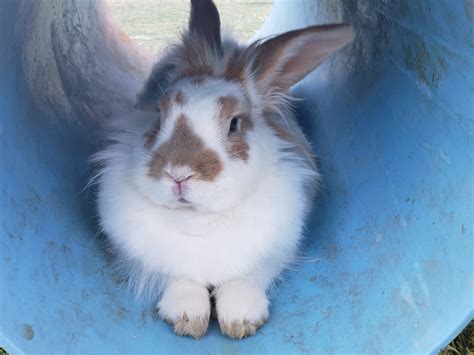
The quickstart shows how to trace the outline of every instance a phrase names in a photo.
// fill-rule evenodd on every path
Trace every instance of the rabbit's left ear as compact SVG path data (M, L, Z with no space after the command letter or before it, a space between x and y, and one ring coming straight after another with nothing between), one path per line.
M189 32L200 37L220 53L222 52L221 44L220 19L218 11L212 0L191 0L191 13L189 21Z
M272 38L254 47L255 55L253 70L257 84L264 90L275 88L286 92L293 85L302 79L317 67L328 57L336 51L350 43L354 37L353 30L351 26L339 24L341 25L331 25L315 26L288 32Z

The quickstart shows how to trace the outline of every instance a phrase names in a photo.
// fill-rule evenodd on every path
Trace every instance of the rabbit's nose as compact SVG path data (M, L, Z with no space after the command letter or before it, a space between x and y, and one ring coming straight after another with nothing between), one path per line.
M175 177L173 178L176 183L179 184L180 184L187 181L192 178L195 174L192 174L187 176L183 176Z
M171 169L169 170L165 169L163 170L166 176L172 180L178 184L178 185L193 178L196 174L195 173L188 170L186 171L181 170L183 169Z

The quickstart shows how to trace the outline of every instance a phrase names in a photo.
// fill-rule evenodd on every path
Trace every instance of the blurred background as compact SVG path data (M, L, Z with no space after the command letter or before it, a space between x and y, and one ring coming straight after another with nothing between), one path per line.
M189 0L107 0L107 3L116 19L125 32L133 39L153 52L158 52L171 42L175 40L179 34L187 25L189 13ZM235 34L240 41L248 41L262 25L270 11L272 0L216 0L215 2L219 9L223 30L228 30Z

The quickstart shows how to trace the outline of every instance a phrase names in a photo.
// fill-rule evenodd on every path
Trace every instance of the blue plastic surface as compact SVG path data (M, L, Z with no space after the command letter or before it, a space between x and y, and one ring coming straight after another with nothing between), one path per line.
M0 345L11 353L123 353L152 352L171 353L435 353L473 318L474 116L474 3L470 0L353 1L278 1L262 31L262 35L317 23L346 20L354 24L358 33L355 45L334 58L295 88L295 95L305 100L297 103L298 113L320 159L325 183L308 227L304 260L272 294L271 320L256 336L238 342L224 338L214 323L205 338L198 341L173 335L170 326L157 319L151 306L135 301L112 272L97 236L91 196L82 192L90 172L86 159L94 149L98 120L110 107L102 109L106 100L90 88L117 77L113 63L105 70L92 70L94 54L102 49L84 47L92 37L97 41L108 37L89 36L92 27L80 26L90 12L91 21L100 20L99 2L42 0L32 10L30 1L4 1L0 1L0 313ZM44 61L23 42L54 43L60 29L70 41ZM59 79L64 84L61 98L30 80L61 65ZM46 40L41 31L34 31L41 22L55 34ZM140 81L142 75L131 73L122 80ZM74 67L81 55L88 58L81 67ZM63 98L71 105L64 111ZM136 86L128 85L130 97ZM82 103L90 109L78 110ZM26 66L24 54L30 53Z

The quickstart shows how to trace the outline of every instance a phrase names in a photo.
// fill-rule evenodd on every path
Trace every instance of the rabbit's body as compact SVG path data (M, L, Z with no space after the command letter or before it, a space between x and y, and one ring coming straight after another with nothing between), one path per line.
M141 261L146 270L164 278L173 277L186 277L204 285L219 285L229 280L245 276L254 279L266 287L293 258L300 238L304 214L308 206L308 187L316 172L310 170L299 162L287 158L285 154L278 154L278 150L286 144L275 137L265 142L269 151L273 151L273 156L282 158L261 162L248 161L266 178L253 187L251 193L233 206L218 212L199 212L192 209L171 209L157 205L138 192L132 181L130 160L131 152L141 142L133 140L110 147L105 154L117 157L109 160L100 178L99 210L101 214L102 225L114 244L129 257ZM249 135L249 146L260 144Z
M269 317L266 292L269 286L294 259L301 238L305 215L309 212L319 176L310 147L289 109L287 93L291 85L305 76L329 55L352 39L351 28L339 25L314 27L287 33L264 42L243 47L231 40L221 41L219 16L211 0L192 0L190 29L156 66L138 99L138 108L152 113L136 112L114 121L110 136L113 142L96 157L103 164L99 179L98 203L101 226L118 252L120 261L128 268L130 282L138 294L148 293L159 298L159 316L172 323L177 334L199 337L206 332L211 309L209 289L215 298L217 315L222 331L231 337L240 338L253 334Z

